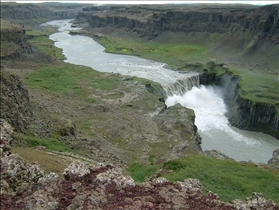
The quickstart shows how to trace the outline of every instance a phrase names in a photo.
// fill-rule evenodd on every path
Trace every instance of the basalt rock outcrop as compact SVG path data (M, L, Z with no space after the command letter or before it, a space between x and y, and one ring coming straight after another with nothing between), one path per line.
M157 178L139 185L129 176L125 175L121 169L112 165L105 165L101 164L91 165L87 165L80 161L75 161L64 170L64 177L62 178L54 173L45 175L36 164L28 164L16 154L5 153L1 153L1 191L0 195L1 201L0 207L4 210L19 209L45 209L49 210L60 209L221 209L267 209L278 210L279 206L271 200L266 200L261 193L255 193L245 201L237 200L230 202L221 202L218 196L212 192L203 195L201 183L196 179L187 179L181 182L170 182L163 178ZM12 127L3 120L1 120L1 148L9 148L12 131Z
M220 76L215 79L216 84L223 88L223 96L228 107L227 117L232 125L242 129L245 129L257 131L263 131L279 139L279 115L276 110L277 105L267 103L259 102L252 101L241 96L242 91L238 84L239 77L235 76L228 72L227 72Z
M3 191L12 192L20 186L25 182L28 183L35 182L39 180L39 178L43 177L43 173L36 164L29 164L19 156L16 154L11 154L11 146L12 136L14 128L8 123L4 119L0 118L1 134L0 146L1 154L1 182L1 192Z
M0 19L1 21L1 60L4 59L11 59L20 57L22 53L30 53L32 52L32 48L30 44L28 42L25 34L25 30L23 26L19 24L15 24L3 19Z
M156 41L179 42L190 42L206 44L213 52L223 59L233 62L245 62L251 65L261 65L271 67L277 70L278 64L278 50L279 38L278 17L279 5L272 5L259 7L251 5L210 5L197 4L193 5L174 5L160 6L156 5L144 6L107 7L107 10L85 10L77 15L76 20L82 22L87 21L95 32L100 32L104 34L111 33L116 29L123 29L127 33L136 33L138 37L145 38ZM268 61L261 55L269 53ZM212 39L210 38L213 33L216 38Z
M1 100L0 117L4 119L14 127L16 131L22 132L24 133L28 127L30 123L33 118L33 112L31 104L29 100L28 92L27 90L18 76L10 73L1 68L0 80L1 84L1 95L0 93Z
M278 171L279 169L279 149L273 151L272 158L268 161L268 165L269 165L277 169Z
M66 19L75 18L79 11L81 11L84 5L78 4L50 3L28 4L12 3L4 2L1 5L1 18L8 20L25 25L32 25L45 22L49 20L62 19Z

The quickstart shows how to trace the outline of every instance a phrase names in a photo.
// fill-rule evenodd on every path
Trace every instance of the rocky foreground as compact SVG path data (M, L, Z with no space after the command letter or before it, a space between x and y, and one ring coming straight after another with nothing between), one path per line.
M195 179L188 179L181 182L172 183L163 178L159 178L140 184L135 183L131 177L124 175L121 169L112 165L105 165L101 164L91 165L87 165L80 161L76 161L69 165L64 171L64 179L54 173L46 174L34 163L32 164L26 163L19 155L10 153L13 129L5 120L1 119L1 192L0 197L2 210L19 209L47 209L51 210L58 209L193 209L266 209L274 210L279 209L279 205L271 200L266 200L261 193L255 193L244 201L239 200L235 200L231 202L221 202L216 194L209 192L203 195L201 182Z

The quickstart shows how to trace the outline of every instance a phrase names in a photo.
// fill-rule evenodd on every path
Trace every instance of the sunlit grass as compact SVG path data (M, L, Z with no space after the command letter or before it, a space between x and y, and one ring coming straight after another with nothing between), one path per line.
M41 138L32 136L28 136L26 142L28 146L33 147L39 146L43 146L47 149L55 151L71 151L71 150L68 145L64 142L60 140L53 138Z
M40 51L45 54L50 56L55 59L58 58L62 60L66 59L62 52L63 50L53 45L53 41L51 40L46 36L41 36L41 35L39 36L35 36L34 38L30 39L29 40L30 44L31 44L37 48Z

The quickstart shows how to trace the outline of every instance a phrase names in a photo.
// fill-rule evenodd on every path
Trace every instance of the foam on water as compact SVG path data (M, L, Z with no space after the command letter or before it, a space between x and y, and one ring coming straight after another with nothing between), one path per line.
M181 96L178 95L170 96L166 99L166 106L172 106L179 102L182 106L194 109L196 116L196 120L195 122L200 132L205 133L211 136L215 134L216 130L223 132L230 135L234 140L239 141L243 141L247 144L253 145L254 144L260 144L260 143L251 138L248 138L234 131L230 125L228 120L226 116L227 108L223 100L220 96L220 90L216 87L214 88L210 86L206 87L202 85L199 87L194 87L183 95ZM214 130L214 133L210 132Z
M202 146L203 150L207 150L216 149L222 152L238 161L249 160L256 162L267 162L271 157L272 151L276 149L279 145L279 142L274 138L267 135L255 132L244 131L231 126L226 116L227 108L222 97L222 90L217 87L205 86L202 85L198 87L194 87L189 91L181 95L177 95L169 96L166 100L166 106L172 106L178 103L185 107L193 109L195 111L196 117L195 123L202 138Z

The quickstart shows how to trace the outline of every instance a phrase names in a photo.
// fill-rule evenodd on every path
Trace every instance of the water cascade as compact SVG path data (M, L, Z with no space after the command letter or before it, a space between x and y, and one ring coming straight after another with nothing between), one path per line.
M189 91L194 87L198 87L199 85L199 74L197 73L191 73L193 74L187 73L188 76L185 77L185 76L175 82L171 84L162 84L167 96L178 95L183 95L185 92Z
M268 135L261 133L242 130L231 126L226 116L227 108L222 97L223 95L223 91L220 87L205 86L201 85L200 87L195 87L181 95L176 94L168 97L166 101L167 106L172 106L178 103L185 107L193 109L195 111L196 117L195 123L202 138L202 150L210 150L215 149L238 161L245 161L250 160L256 162L262 162L266 163L271 157L272 152L279 146L278 140Z
M55 41L56 46L63 49L63 53L67 58L65 61L73 64L89 66L101 72L111 72L125 75L141 77L160 83L164 89L167 97L166 102L167 106L171 106L177 103L194 110L196 115L196 119L195 123L202 138L202 146L203 150L207 150L216 149L222 152L238 161L246 161L251 160L255 162L261 162L266 163L271 157L274 150L278 148L279 144L278 140L268 135L256 132L245 131L231 127L225 114L227 110L226 106L222 97L222 91L217 87L206 87L199 84L199 76L197 72L187 72L183 73L168 69L166 64L141 58L135 56L112 54L104 52L104 47L99 44L89 37L78 35L70 35L69 30L77 30L78 28L71 28L70 20L58 20L52 21L45 24L59 27L59 32L51 35L50 38Z

